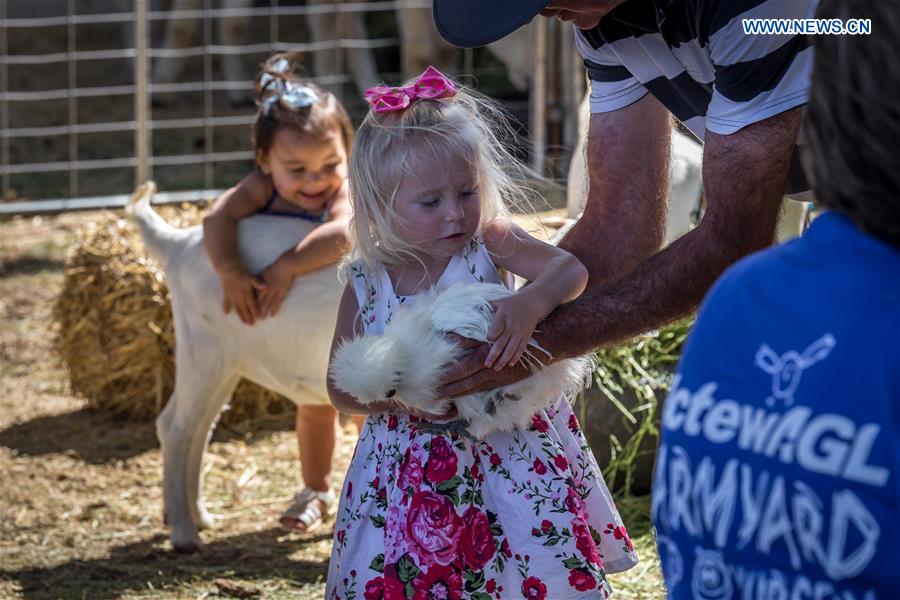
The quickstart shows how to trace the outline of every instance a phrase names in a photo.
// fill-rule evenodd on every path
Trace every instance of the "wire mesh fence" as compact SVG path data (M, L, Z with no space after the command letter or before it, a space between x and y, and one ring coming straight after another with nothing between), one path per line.
M235 183L254 167L248 131L255 111L250 94L257 66L274 51L301 52L309 77L337 94L357 123L365 112L360 89L379 81L396 81L428 62L474 84L484 93L502 100L529 138L532 164L551 176L561 174L574 143L576 108L584 84L569 30L542 19L496 47L464 51L442 46L430 18L430 0L359 1L311 0L0 0L0 181L3 193L0 212L12 214L122 205L137 182L153 176L170 201L206 197Z

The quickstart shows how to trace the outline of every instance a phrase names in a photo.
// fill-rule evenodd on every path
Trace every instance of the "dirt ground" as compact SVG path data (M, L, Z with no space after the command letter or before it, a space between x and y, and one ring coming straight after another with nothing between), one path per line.
M218 428L206 456L204 488L210 510L220 516L216 529L204 532L205 550L195 556L173 553L162 520L161 460L152 424L127 422L89 409L68 391L66 373L54 352L50 311L62 282L66 251L73 242L76 229L97 213L79 213L53 217L17 218L0 223L0 533L0 598L33 598L320 598L323 592L331 541L331 524L312 535L285 534L278 528L277 517L298 486L297 453L291 420L252 423L237 429ZM649 526L647 499L628 499L619 504L643 562L629 573L611 577L617 598L657 598L664 595ZM351 426L344 430L335 462L336 474L343 474L352 451L354 432Z

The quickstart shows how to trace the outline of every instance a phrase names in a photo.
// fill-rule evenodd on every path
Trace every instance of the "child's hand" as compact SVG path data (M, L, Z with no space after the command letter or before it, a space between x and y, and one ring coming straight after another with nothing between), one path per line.
M488 337L492 342L492 346L484 362L486 368L493 368L497 371L517 363L524 352L537 324L541 318L527 298L521 294L516 294L491 303L494 309L494 319Z
M256 294L266 289L263 281L249 273L240 266L236 266L219 273L224 293L223 310L227 315L233 308L243 323L251 325L260 317Z
M295 276L286 267L285 261L277 260L259 274L259 278L264 282L266 288L259 293L259 312L260 318L266 318L276 314L293 283Z

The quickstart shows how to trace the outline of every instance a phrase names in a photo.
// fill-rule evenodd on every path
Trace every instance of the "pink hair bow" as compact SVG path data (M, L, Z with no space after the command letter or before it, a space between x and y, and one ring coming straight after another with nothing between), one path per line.
M411 85L401 87L376 86L367 90L364 95L367 101L376 113L384 113L406 109L413 100L421 99L432 100L453 97L456 93L456 88L448 78L433 66L429 66Z

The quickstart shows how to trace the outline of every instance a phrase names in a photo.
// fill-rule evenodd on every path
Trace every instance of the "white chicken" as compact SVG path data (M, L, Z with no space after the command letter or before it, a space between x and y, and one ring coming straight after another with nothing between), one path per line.
M467 353L446 334L451 332L486 343L493 316L491 301L516 293L501 285L489 283L456 284L442 291L432 291L422 294L412 306L402 305L381 335L365 335L342 344L335 353L329 373L337 388L355 397L363 404L393 400L404 406L441 415L453 402L470 435L480 439L495 431L507 431L526 426L535 413L554 404L562 394L570 400L589 381L592 365L589 357L562 360L546 366L529 350L522 359L534 372L531 376L508 386L453 399L438 398L437 390L444 369ZM547 355L532 339L528 345Z

